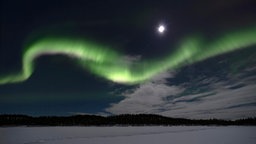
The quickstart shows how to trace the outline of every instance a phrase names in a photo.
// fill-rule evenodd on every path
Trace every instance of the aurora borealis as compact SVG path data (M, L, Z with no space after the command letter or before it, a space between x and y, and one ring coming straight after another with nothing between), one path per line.
M180 45L173 54L170 54L165 58L158 60L151 60L128 64L122 59L125 56L99 45L90 43L81 40L57 39L59 38L46 39L42 39L28 47L23 54L22 67L22 72L15 75L7 76L0 78L0 84L13 83L23 81L29 78L33 72L33 64L37 57L44 55L62 54L75 59L79 64L85 68L87 67L91 72L109 80L116 82L131 84L139 83L149 79L163 71L180 67L187 64L192 64L195 62L203 60L217 55L222 54L239 49L245 48L256 44L256 27L238 32L231 32L224 35L213 42L203 42L201 37L190 37L182 41Z
M63 2L51 1L34 2L30 0L23 2L13 0L13 2L3 1L1 5L1 18L0 81L0 114L7 113L39 115L66 115L80 113L100 114L105 115L131 113L152 113L175 117L196 118L222 118L229 119L256 116L255 74L256 60L256 13L254 0L200 1L191 1L187 0L177 1L149 2L118 2L114 0L107 2L98 1L92 2L87 1L71 2L64 0ZM160 26L164 26L161 31L159 30Z

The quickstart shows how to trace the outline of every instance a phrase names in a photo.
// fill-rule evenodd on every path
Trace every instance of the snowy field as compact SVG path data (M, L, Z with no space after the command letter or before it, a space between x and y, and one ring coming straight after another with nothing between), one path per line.
M154 126L150 127L14 127L0 128L0 143L3 144L256 144L256 127L231 126L227 127L199 126L177 126L169 127Z

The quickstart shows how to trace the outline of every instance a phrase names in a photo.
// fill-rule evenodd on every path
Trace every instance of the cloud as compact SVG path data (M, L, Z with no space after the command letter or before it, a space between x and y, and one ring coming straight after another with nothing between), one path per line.
M157 110L163 106L161 105L165 105L166 101L166 97L173 95L177 95L177 94L182 92L183 90L184 89L177 86L172 85L168 85L168 83L167 79L173 76L173 72L171 72L167 71L156 76L150 81L140 85L134 89L125 91L121 95L125 97L125 99L116 104L112 104L111 107L106 109L106 111L116 114L129 113L154 113L159 111Z
M125 97L123 100L118 103L112 104L106 111L113 114L136 113L150 113L159 114L172 117L177 117L197 119L207 119L211 118L228 119L235 119L251 117L256 117L256 82L255 84L256 76L253 74L256 70L255 68L246 68L239 73L235 75L228 73L225 79L220 78L215 75L211 76L195 75L192 81L185 81L179 84L171 83L170 79L173 81L176 76L176 72L171 71L167 71L156 76L148 82L140 85L135 88L122 92L121 95Z
M131 64L136 63L140 61L141 59L141 55L129 56L131 55L125 55L120 61L124 64L129 65L133 65Z
M170 103L164 106L167 110L159 113L160 114L168 116L179 117L194 118L198 119L213 118L230 119L245 118L249 116L254 117L256 116L256 93L255 95L256 84L252 85L248 85L237 89L222 89L220 90L216 89L210 92L202 93L194 95L188 95L176 98Z

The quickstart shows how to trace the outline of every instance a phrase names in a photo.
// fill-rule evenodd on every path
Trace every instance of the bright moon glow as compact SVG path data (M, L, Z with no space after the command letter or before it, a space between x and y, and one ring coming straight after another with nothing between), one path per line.
M159 25L158 30L159 33L163 33L165 31L165 27L163 25Z
M32 74L34 70L37 58L43 55L49 55L60 54L72 57L73 61L83 68L88 70L97 75L106 79L116 82L128 84L138 84L150 79L157 74L158 74L169 69L176 69L183 66L207 59L208 58L254 45L256 45L256 26L251 28L244 29L224 33L215 39L208 41L204 40L204 37L196 35L183 38L172 53L167 54L166 57L141 61L134 63L127 63L127 61L124 54L118 52L110 49L105 46L95 43L83 40L60 38L47 38L41 39L28 46L24 51L22 58L22 67L21 71L3 76L1 73L0 80L0 85L4 84L21 82L27 80ZM159 26L159 32L164 32L164 27Z

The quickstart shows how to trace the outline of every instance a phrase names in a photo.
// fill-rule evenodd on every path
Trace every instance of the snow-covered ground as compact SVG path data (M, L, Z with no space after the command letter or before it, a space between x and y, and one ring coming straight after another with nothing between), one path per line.
M161 126L149 127L144 127L14 127L0 128L0 143L3 144L256 144L256 127L231 126L227 127L199 126L184 126L162 127Z

